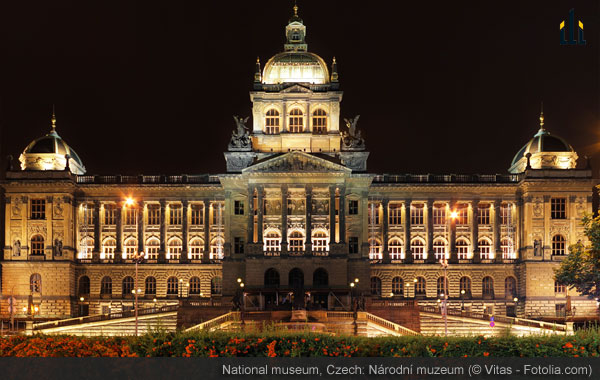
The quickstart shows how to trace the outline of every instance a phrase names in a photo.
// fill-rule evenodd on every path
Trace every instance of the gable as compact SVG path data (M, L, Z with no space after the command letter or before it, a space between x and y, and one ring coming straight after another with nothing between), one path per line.
M292 151L276 157L267 159L243 170L242 173L329 173L333 172L344 173L351 173L351 169L344 166L313 155L298 151Z
M295 84L282 90L281 93L312 93L312 91L308 88L302 85L298 84Z

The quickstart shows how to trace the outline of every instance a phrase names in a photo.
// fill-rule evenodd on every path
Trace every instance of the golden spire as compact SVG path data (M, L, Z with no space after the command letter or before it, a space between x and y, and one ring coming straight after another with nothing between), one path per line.
M52 128L51 132L55 132L56 127L56 123L55 108L54 103L53 106L51 122L52 124Z
M544 129L544 121L543 104L543 100L541 103L541 111L539 119L540 119L540 129Z
M296 2L295 0L295 4L293 8L294 10L294 16L298 16L298 7Z

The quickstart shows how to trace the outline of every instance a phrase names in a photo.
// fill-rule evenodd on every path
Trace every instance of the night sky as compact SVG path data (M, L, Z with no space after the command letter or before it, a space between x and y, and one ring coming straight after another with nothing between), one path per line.
M600 168L599 1L591 0L466 1L462 2L299 0L299 13L307 28L308 49L330 62L336 56L343 97L342 118L361 114L359 125L371 153L367 170L376 173L506 173L514 154L538 131L540 102L544 102L547 129L571 142L580 156L591 155L596 169ZM251 115L250 95L257 55L263 63L283 49L285 25L292 14L292 0L212 1L52 1L5 1L0 24L2 68L0 153L4 169L7 153L17 157L31 140L49 132L52 103L56 104L58 133L78 152L90 174L172 174L225 173L224 154L234 125L232 115ZM587 46L560 46L559 25L572 7L584 26Z

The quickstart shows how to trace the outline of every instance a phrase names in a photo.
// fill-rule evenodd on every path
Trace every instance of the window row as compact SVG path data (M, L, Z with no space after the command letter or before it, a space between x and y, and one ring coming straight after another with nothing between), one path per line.
M294 288L304 287L304 272L298 268L293 268L288 273L288 286ZM278 287L281 285L279 272L274 268L270 268L265 271L264 278L264 287ZM317 268L313 273L312 279L313 277L312 287L324 287L329 285L328 278L328 272L323 268Z
M423 277L419 276L410 281L406 281L401 277L393 277L391 285L391 292L388 296L400 296L409 297L409 287L413 290L412 295L417 296L426 296L427 280ZM460 278L458 294L451 295L455 297L472 298L471 279L465 276ZM450 287L448 278L442 276L437 279L436 283L437 297L451 296L449 289ZM517 297L517 282L515 277L510 276L505 278L504 284L505 286L505 297ZM482 279L482 297L494 297L494 284L492 276L487 276ZM375 295L382 296L382 279L374 275L371 279L371 294Z
M265 113L265 134L279 134L283 129L280 113L277 109L271 108ZM287 132L296 133L308 132L304 125L304 112L299 108L293 108L289 113L288 117ZM312 132L316 134L322 134L327 132L328 120L327 114L325 110L321 108L317 108L312 114L311 124Z
M174 295L183 296L187 294L194 295L204 296L201 289L201 281L199 277L195 276L190 278L186 284L187 292L184 293L183 286L184 288L183 280L175 277L168 277L166 284L166 295ZM155 277L149 276L140 281L138 285L138 294L142 294L142 285L144 290L143 295L157 295L157 281ZM132 276L127 276L122 279L122 284L121 293L123 296L131 294L135 294L135 280ZM113 281L110 276L106 276L101 279L100 286L100 295L113 295ZM90 280L88 276L83 276L79 279L78 290L78 294L82 296L90 294ZM213 277L211 280L211 291L210 295L222 295L222 281L221 277Z
M266 231L264 238L264 253L267 255L281 251L281 245L282 237L280 231L274 229ZM324 230L318 229L313 231L311 240L313 252L329 252L329 240L328 233ZM305 236L303 232L294 229L288 236L288 250L293 252L296 251L305 251Z

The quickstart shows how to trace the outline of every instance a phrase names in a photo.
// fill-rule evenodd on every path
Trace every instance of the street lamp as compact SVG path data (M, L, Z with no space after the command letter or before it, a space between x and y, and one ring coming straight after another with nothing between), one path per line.
M137 253L137 252L132 255L132 258L135 264L135 283L134 296L135 302L134 300L135 322L135 335L138 336L138 295L140 291L138 287L138 264L143 262L145 255L144 251Z
M83 315L83 306L84 298L82 295L79 300L80 300L80 317L84 316Z
M238 278L237 281L239 284L239 290L241 294L240 314L242 327L243 326L245 325L244 313L245 305L245 298L244 287L245 285L241 278Z
M461 298L462 302L461 311L464 311L464 297L466 292L465 289L461 289L460 294L461 292Z
M442 312L444 321L445 335L446 337L447 335L447 311L448 293L447 272L448 262L445 256L444 258L440 259L440 263L444 271L444 287L442 297L443 295Z

